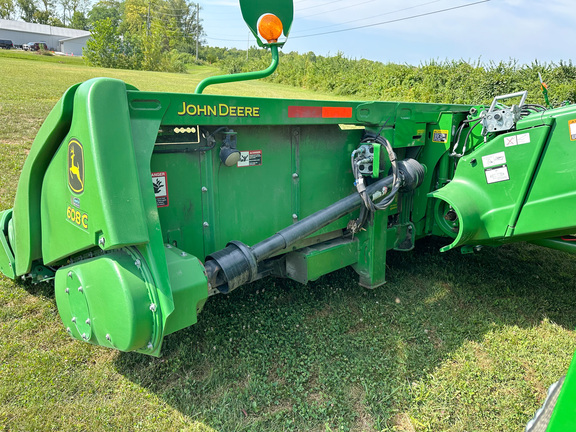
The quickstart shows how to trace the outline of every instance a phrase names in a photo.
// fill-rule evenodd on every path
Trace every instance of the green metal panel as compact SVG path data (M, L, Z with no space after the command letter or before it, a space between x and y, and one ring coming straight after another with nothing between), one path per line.
M204 229L203 200L207 198L206 194L211 193L208 187L204 193L200 167L200 153L159 153L153 154L151 162L151 172L166 172L167 187L169 198L168 205L159 207L158 210L165 242L184 250L193 255L203 257L205 256L203 234Z
M307 281L313 281L324 275L334 271L356 263L358 256L358 242L354 240L346 240L338 239L324 243L320 246L304 248L298 251L286 254L286 269L288 277L306 285Z
M208 292L207 279L204 271L204 267L197 257L188 254L180 249L166 245L166 257L170 279L170 284L175 306L174 312L169 316L164 329L164 335L169 334L194 324L197 322L197 315L202 309L208 297Z
M34 260L41 258L41 221L40 200L42 183L44 175L53 155L68 132L72 118L73 98L78 85L69 88L52 110L41 127L33 143L28 156L22 169L15 199L13 217L14 229L17 234L13 246L16 264L16 276L24 275L30 271Z
M388 245L387 228L388 210L375 213L373 223L365 227L365 231L358 232L359 250L358 261L354 267L360 277L359 284L367 288L372 289L385 284L386 260L387 247Z
M245 152L254 151L261 151L261 165L241 167L226 167L220 161L217 150L212 151L214 211L214 220L210 227L216 240L214 244L215 248L210 253L223 248L232 239L241 241L247 244L254 244L273 234L278 230L292 223L291 200L291 187L292 179L291 164L290 127L263 127L261 128L237 128L238 136L238 149Z
M576 112L572 109L562 109L549 112L549 116L555 120L551 130L550 137L535 171L535 177L530 185L530 189L524 204L513 233L515 237L528 236L533 239L535 233L541 233L541 236L551 237L569 232L576 232L576 217L573 212L567 212L566 210L574 207L576 200L576 172L573 167L576 159L576 136L572 135L569 126L571 122L576 122Z

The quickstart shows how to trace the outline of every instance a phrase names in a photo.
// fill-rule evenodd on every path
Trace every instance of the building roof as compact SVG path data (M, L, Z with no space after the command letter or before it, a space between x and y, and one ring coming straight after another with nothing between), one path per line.
M2 19L0 19L0 29L24 32L27 33L44 34L48 36L53 36L67 38L74 38L88 36L92 33L87 31L53 26L41 24L32 23Z
M91 35L88 31L88 34L80 36L68 38L60 39L59 42L68 42L81 39L90 37Z

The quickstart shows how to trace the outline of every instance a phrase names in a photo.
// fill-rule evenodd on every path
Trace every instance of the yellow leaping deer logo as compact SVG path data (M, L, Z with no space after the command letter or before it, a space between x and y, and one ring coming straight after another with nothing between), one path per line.
M78 140L72 139L68 145L68 182L70 189L74 192L79 194L83 192L84 188L84 158L82 146Z

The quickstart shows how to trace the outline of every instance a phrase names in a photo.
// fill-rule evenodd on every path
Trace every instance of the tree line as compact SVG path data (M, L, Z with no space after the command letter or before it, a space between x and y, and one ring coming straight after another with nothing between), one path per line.
M91 30L92 36L84 50L84 57L89 65L114 68L163 71L172 72L186 72L186 64L194 61L193 55L198 56L197 50L203 43L203 31L199 15L199 6L186 0L125 0L121 2L113 0L102 0L93 7L89 14L93 22Z
M535 60L530 64L522 64L515 60L492 62L457 60L429 60L418 65L387 63L346 57L342 52L332 56L320 56L312 52L306 53L280 53L280 62L277 71L266 80L333 94L350 96L362 100L414 101L432 103L490 104L494 96L529 90L529 103L546 104L540 88L539 72L549 87L550 102L556 107L568 101L576 103L576 67L571 60L546 63ZM270 53L252 48L247 52L242 50L205 48L203 58L217 62L224 73L235 73L264 69L270 64Z
M200 6L187 0L101 0L91 6L90 0L0 0L0 18L9 19L19 19L27 22L92 31L92 36L84 50L84 56L88 65L117 68L184 72L187 64L192 61L192 56L197 57L197 50L203 43L203 30L199 16Z

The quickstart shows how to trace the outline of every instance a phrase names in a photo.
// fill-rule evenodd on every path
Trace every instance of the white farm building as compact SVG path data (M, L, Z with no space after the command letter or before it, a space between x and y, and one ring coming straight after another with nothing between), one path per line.
M83 48L92 34L88 31L58 27L47 25L0 19L0 39L7 39L12 41L15 47L31 42L45 42L49 50L61 52L68 55L81 56Z

